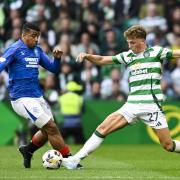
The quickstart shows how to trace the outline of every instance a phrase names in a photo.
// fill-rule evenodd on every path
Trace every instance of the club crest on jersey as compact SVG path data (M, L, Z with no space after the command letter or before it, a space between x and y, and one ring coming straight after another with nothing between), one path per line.
M39 55L39 53L37 49L34 49L34 52L37 58Z
M147 51L146 50L143 54L144 57L146 58L150 56L150 53Z

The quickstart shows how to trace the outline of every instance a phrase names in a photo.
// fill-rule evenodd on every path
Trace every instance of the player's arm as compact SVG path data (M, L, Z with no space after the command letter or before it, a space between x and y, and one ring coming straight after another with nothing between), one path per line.
M54 60L50 59L46 53L42 51L41 52L41 58L40 65L49 71L53 73L55 73L59 71L60 62L62 53L63 53L60 47L58 46L54 48L53 52Z
M11 48L11 47L7 49L1 57L0 55L0 72L4 70L14 59L14 55L16 51L16 49L15 48Z
M84 53L80 53L77 58L76 61L78 62L82 62L83 60L87 60L98 65L114 64L113 59L112 61L112 56L105 56L95 55Z
M172 56L175 58L180 58L180 49L176 50L173 50L172 52Z

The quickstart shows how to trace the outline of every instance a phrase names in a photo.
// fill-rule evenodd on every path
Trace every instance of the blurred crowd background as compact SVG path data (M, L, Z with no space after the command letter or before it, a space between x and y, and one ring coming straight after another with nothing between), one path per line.
M123 32L132 25L140 24L145 27L148 33L147 40L147 44L151 46L158 45L175 49L180 49L180 0L33 0L29 1L25 0L0 0L0 54L14 42L20 38L22 24L25 22L33 22L38 23L41 30L41 37L39 43L43 50L52 58L52 53L53 46L60 45L64 53L61 60L60 70L58 74L52 74L41 68L39 76L41 86L45 93L45 97L51 106L56 117L59 102L59 98L63 93L67 91L67 83L71 81L76 82L83 87L80 93L84 100L104 99L109 100L125 101L129 92L128 79L128 68L122 65L110 65L101 67L93 64L87 61L81 64L76 64L75 59L80 52L85 52L94 54L109 55L115 55L123 51L129 50L127 44L123 36ZM180 61L173 60L163 62L162 88L165 95L166 99L180 99ZM0 74L0 101L8 99L7 91L8 79L8 73L5 71Z

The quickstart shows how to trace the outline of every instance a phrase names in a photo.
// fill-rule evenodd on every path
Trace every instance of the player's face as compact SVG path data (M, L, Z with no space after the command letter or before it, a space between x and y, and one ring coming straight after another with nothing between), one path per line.
M30 31L23 33L23 35L22 36L25 43L28 47L32 48L37 45L39 37L40 37L40 32L34 30L30 30Z
M127 39L129 49L130 49L135 53L140 53L142 50L142 48L145 44L145 40L143 39Z

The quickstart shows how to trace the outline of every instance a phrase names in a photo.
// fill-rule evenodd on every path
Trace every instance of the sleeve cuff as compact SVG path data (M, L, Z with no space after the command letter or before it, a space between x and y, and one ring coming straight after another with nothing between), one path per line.
M116 56L112 56L112 59L115 64L120 64Z
M172 50L168 52L166 56L167 59L172 59L173 57L173 55Z

